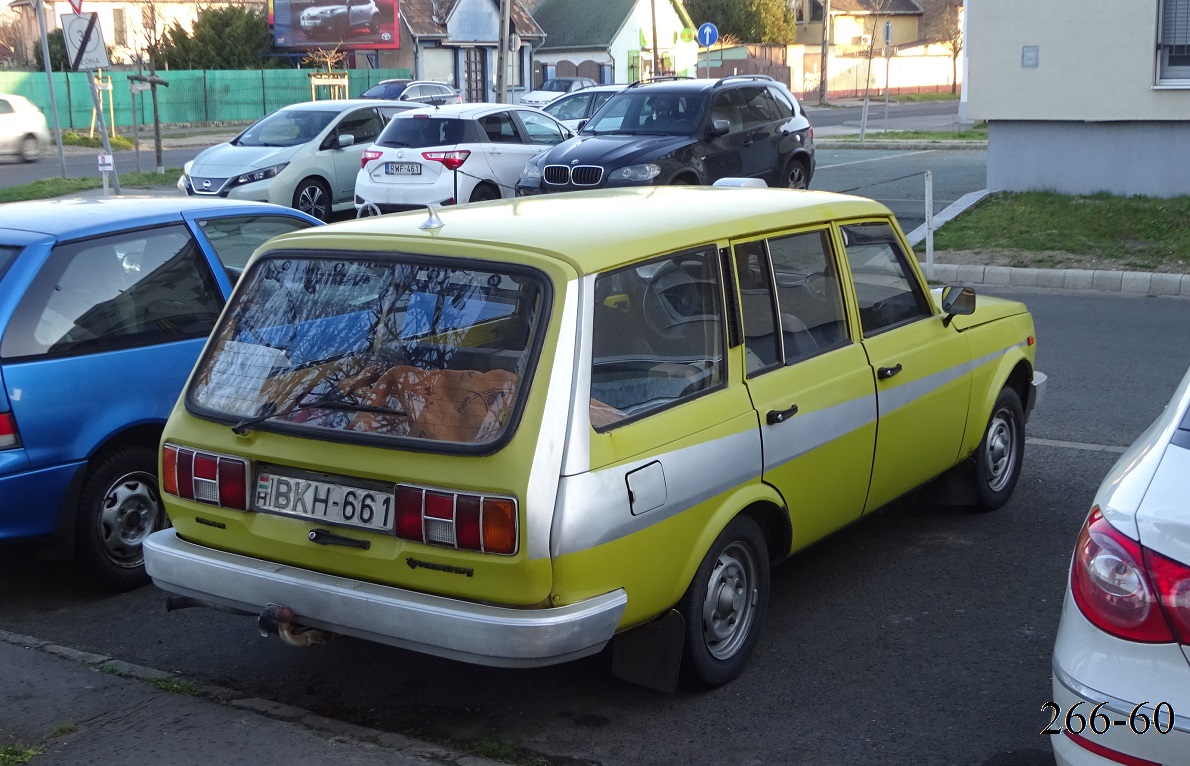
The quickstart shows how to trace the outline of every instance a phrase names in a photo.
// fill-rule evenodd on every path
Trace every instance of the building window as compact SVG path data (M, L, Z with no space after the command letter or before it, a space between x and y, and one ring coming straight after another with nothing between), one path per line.
M1160 29L1158 43L1158 82L1181 81L1190 81L1190 0L1161 0Z
M120 46L127 46L127 26L124 8L113 8L112 12L113 16L114 38L115 45Z

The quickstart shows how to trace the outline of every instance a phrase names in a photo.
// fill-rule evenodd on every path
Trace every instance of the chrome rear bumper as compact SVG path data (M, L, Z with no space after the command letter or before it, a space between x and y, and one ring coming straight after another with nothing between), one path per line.
M257 614L271 603L290 607L303 625L434 655L483 665L505 667L534 667L550 665L597 653L613 636L628 600L622 589L578 603L554 608L515 609L473 603L330 575L215 550L181 540L172 528L152 534L144 543L146 570L161 590Z
M1034 371L1028 403L1027 403L1025 415L1027 421L1036 406L1041 403L1045 396L1048 380L1048 376L1042 372Z

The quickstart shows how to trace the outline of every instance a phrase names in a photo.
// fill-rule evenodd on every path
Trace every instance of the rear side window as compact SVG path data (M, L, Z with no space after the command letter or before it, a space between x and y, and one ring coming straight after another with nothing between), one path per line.
M381 132L382 125L381 118L375 109L367 109L355 112L347 116L337 127L337 131L340 135L349 134L354 137L354 144L372 143Z
M15 259L18 252L20 252L20 248L0 245L0 278L2 278L8 267Z
M591 421L596 430L604 430L625 421L664 409L721 386L725 380L723 301L719 263L713 249L687 253L601 275L596 279L592 345Z
M405 117L399 116L391 120L378 139L375 145L391 148L421 148L456 144L465 141L465 123L461 120L417 116Z
M249 258L257 248L272 237L309 227L311 223L291 216L261 215L257 216L229 216L199 220L197 224L229 276L230 281L234 284L243 272Z
M592 98L592 94L578 94L566 97L544 108L545 111L560 120L573 120L583 118L587 112L588 105Z
M512 116L507 112L500 112L479 118L479 123L490 142L497 143L520 143L520 139Z
M411 440L419 444L460 448L489 447L511 433L528 385L547 300L547 284L536 274L511 267L456 265L401 256L374 261L332 256L308 258L273 255L256 262L227 312L194 376L188 402L204 411L240 421L256 418L317 437L346 439Z
M85 353L207 336L222 306L221 295L200 251L186 227L174 225L58 245L18 305L0 345L0 356L8 358Z

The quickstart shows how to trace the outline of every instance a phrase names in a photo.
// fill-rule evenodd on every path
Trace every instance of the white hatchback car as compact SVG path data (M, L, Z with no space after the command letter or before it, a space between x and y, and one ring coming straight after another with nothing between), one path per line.
M594 86L598 84L594 79L582 77L556 77L544 81L541 86L523 95L520 100L522 105L541 107L566 94L585 88Z
M23 96L0 94L0 156L14 156L25 162L33 162L41 156L42 147L51 141L45 117L39 108Z
M589 87L567 94L548 103L542 110L559 120L570 129L577 132L580 125L588 119L608 100L616 93L627 88L628 84L610 84Z
M1076 544L1053 655L1053 700L1044 708L1053 719L1048 728L1058 766L1190 764L1190 370L1161 415L1121 457L1101 484Z
M306 102L283 107L255 123L231 141L204 150L193 161L186 163L177 187L189 195L214 196L269 202L294 208L325 221L332 212L351 209L354 182L365 148L374 141L393 114L422 106L418 103L355 99Z
M355 183L355 204L361 215L395 212L436 204L481 201L514 196L514 187L526 161L573 135L558 121L540 110L516 105L494 104L458 104L418 109L395 116L372 146L363 153Z

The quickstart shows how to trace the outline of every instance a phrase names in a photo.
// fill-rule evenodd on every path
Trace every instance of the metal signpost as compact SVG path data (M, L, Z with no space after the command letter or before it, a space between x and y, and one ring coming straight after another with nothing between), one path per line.
M888 131L888 117L890 90L889 76L891 56L892 26L891 21L886 21L883 28L883 38L886 62L885 85L884 122L884 129Z
M41 0L32 0L32 6L37 16L38 20L44 68L46 73L50 102L50 108L54 130L61 175L64 180L67 176L56 97L52 74L44 12ZM72 8L80 9L82 0L71 0Z
M110 153L98 154L98 168L102 175L103 181L103 193L105 197L109 195L109 190L108 179L109 173L114 172L114 160Z
M63 35L69 60L73 69L87 71L88 83L103 143L104 155L111 156L112 151L95 78L95 70L107 68L111 66L96 13L80 14L61 15ZM118 173L113 163L111 171L115 192L118 196L121 192Z

